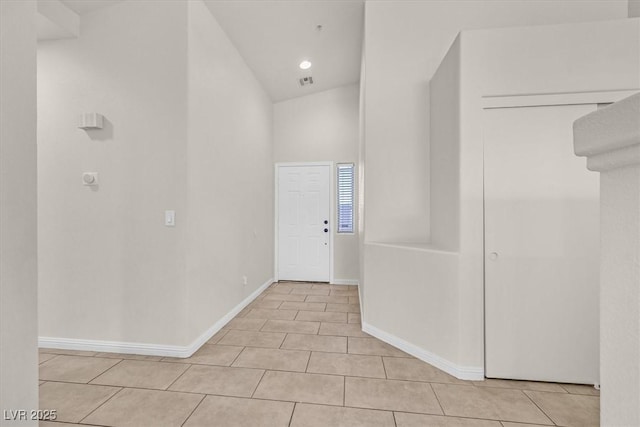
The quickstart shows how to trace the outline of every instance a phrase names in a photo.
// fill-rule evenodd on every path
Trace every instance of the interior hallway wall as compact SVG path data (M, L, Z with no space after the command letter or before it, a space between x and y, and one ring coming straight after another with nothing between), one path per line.
M19 420L14 422L5 419L5 410L38 410L37 288L36 181L36 1L0 1L0 3L0 157L0 395L0 412L3 418L2 425L37 426L39 422Z
M274 162L301 162L332 161L336 163L355 163L357 169L358 153L359 88L357 84L353 84L277 103L274 106ZM359 252L357 231L353 234L339 234L334 231L334 277L338 283L357 283L359 276ZM337 224L335 208L332 214L332 224ZM353 211L357 217L357 208ZM354 224L359 222L356 216Z
M187 121L187 68L186 63L187 25L186 2L156 2L152 8L145 2L127 1L84 15L79 38L40 42L38 49L38 132L39 261L40 277L39 288L40 336L163 344L185 344L185 252ZM85 131L77 128L78 115L84 112L98 112L106 117L105 129ZM82 172L98 172L100 185L92 187L82 185ZM164 226L164 210L176 210L176 228Z
M156 345L181 352L273 276L273 184L272 103L202 1L174 1L150 2L126 1L83 15L80 38L41 42L38 54L39 163L40 295L40 337ZM84 131L76 128L77 116L83 112L98 112L108 120L104 129ZM86 171L99 173L98 187L82 186L81 175ZM164 210L176 210L175 228L164 226Z
M539 1L516 0L510 1L491 0L479 2L465 1L432 0L428 1L367 1L365 13L365 55L366 59L365 118L367 175L364 189L366 201L366 241L389 242L427 242L430 236L429 195L429 94L428 83L460 30L498 27L564 23L627 18L628 4L626 0L579 1L573 0Z
M232 309L261 285L273 278L274 229L273 104L236 49L202 1L190 1L189 5L188 24L188 193L187 256L188 311L191 337L195 338ZM247 285L243 284L243 276L247 277Z
M364 281L363 324L399 343L404 343L456 375L481 378L484 364L483 348L482 247L477 245L477 236L482 230L482 218L476 215L481 198L476 191L463 204L454 198L457 184L446 177L435 185L440 207L430 203L429 83L455 36L462 29L546 24L627 18L627 1L578 2L574 1L540 2L453 2L441 1L419 2L397 2L375 1L366 3L365 39L364 144L363 148L365 205L364 242ZM438 154L455 166L465 160L443 141ZM443 104L435 116L458 111L460 106ZM494 61L491 70L501 84L501 62ZM476 176L464 185L482 186L482 180ZM463 219L469 225L462 234L457 223ZM432 219L441 224L432 234L429 229ZM429 210L441 208L449 212L437 211L435 219L430 217ZM499 91L491 86L490 94L505 94L501 85ZM465 136L455 132L448 136L452 140ZM453 173L446 165L438 165L442 171ZM519 76L513 81L536 80ZM447 121L441 121L441 130L446 131ZM586 78L595 87L593 74ZM501 50L495 50L495 58L501 58ZM449 54L455 58L455 49ZM525 90L516 93L532 93Z

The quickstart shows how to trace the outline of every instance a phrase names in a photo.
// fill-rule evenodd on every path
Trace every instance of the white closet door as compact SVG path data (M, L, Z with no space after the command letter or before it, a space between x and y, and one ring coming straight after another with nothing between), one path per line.
M278 280L291 280L328 282L330 278L330 232L330 172L331 167L327 165L315 165L311 166L280 166L278 172Z
M574 120L596 109L596 105L566 105L558 106L490 109L484 111L485 261L486 377L593 384L599 381L599 175L585 169L585 159L574 156L572 126Z

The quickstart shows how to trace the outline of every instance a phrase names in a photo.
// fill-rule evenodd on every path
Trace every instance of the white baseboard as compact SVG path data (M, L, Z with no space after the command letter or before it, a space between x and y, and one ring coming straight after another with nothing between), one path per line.
M273 283L274 279L269 279L197 338L189 346L180 346L110 341L97 340L42 337L38 337L38 346L44 348L100 352L119 353L182 358L190 357L195 352L214 335L219 331L243 309L257 297L261 293Z
M362 321L362 330L367 333L435 367L446 372L455 377L462 380L469 380L480 381L484 380L484 367L474 367L460 366L437 355L414 345L394 335L387 333Z
M359 284L358 279L333 279L333 281L331 281L331 284L338 285L357 285Z

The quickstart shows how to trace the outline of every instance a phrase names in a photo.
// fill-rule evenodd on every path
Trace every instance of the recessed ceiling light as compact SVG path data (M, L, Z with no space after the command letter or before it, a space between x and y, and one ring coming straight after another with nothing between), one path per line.
M300 68L304 70L305 70L309 69L312 65L313 64L309 61L307 60L303 60L299 65Z

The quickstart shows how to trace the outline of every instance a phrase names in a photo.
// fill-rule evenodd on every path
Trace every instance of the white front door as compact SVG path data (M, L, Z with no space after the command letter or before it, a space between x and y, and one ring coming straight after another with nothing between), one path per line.
M584 158L574 156L572 125L574 120L596 109L596 105L563 105L555 106L490 109L484 112L485 267L486 377L593 384L599 383L599 175L586 170Z
M277 177L278 201L278 266L278 280L289 280L328 282L330 278L331 229L330 200L330 187L331 165L290 166L279 165Z

